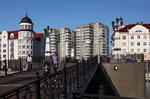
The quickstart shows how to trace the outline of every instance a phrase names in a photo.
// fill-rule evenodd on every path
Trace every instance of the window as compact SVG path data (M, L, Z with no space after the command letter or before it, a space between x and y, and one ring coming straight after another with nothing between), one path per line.
M144 44L146 47L147 43L148 42L143 42L143 46Z
M125 46L126 46L126 42L123 42L122 45Z
M131 36L131 39L134 39L134 36Z
M4 49L3 52L6 53L6 49Z
M126 36L123 36L122 39L126 39Z
M148 51L146 50L148 49L144 49L144 52Z
M12 32L10 35L10 38L14 38L14 34Z
M134 49L131 49L131 53L135 52L134 51Z
M3 55L3 58L6 58L6 55Z
M28 38L27 40L27 44L29 42Z
M29 46L27 44L27 49L29 49Z
M131 46L134 46L134 42L131 42Z
M25 29L27 29L27 25L25 25Z
M140 53L140 49L137 49L137 52Z
M18 48L21 49L21 48L20 44Z
M144 35L144 39L147 39L147 37L148 36Z
M25 45L23 45L22 48L25 49Z
M143 32L141 30L137 30L134 32Z
M140 39L140 35L137 35L137 38Z
M123 52L126 52L126 49L123 49Z
M6 47L6 44L3 44L3 47Z
M137 46L140 46L140 42L137 42Z

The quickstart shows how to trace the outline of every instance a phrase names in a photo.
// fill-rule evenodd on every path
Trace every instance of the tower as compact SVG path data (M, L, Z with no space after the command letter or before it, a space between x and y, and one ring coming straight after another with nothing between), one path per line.
M19 57L25 57L29 54L31 54L32 57L33 51L33 43L35 31L34 33L33 29L33 25L32 21L27 15L26 13L26 16L23 18L22 19L20 23L19 22L20 27L18 38L19 42L18 40L18 46L19 52L18 53Z

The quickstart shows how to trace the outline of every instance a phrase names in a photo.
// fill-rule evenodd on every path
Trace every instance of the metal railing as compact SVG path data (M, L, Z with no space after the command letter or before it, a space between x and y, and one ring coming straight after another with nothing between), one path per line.
M67 68L65 63L64 66L63 70L61 70L52 74L40 76L39 75L38 71L37 73L37 80L10 91L9 91L6 93L0 95L0 99L71 99L73 98L73 94L72 94L74 90L76 90L82 86L83 82L87 81L86 80L93 71L97 63L97 56L90 59L91 60L84 61L80 63L77 62L76 64L69 67L68 66Z

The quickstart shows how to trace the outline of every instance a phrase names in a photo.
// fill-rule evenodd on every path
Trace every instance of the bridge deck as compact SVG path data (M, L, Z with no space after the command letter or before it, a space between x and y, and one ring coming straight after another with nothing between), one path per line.
M1 77L0 80L0 94L2 94L8 92L10 90L14 89L23 85L31 82L37 79L36 74L38 71L40 76L43 75L42 70L42 68L40 68L35 70L29 71L27 71L19 73L12 75L14 74L10 75L9 75L5 77ZM58 70L62 70L62 66L59 66ZM72 65L73 64L67 64L66 66L68 67ZM51 73L54 73L54 71L55 70L51 69Z

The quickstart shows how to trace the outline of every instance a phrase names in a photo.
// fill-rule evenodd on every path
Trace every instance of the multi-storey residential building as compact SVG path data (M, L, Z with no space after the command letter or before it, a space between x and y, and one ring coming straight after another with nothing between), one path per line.
M139 25L139 23L135 24L131 24L124 26L116 31L115 30L113 36L114 44L112 48L112 52L114 59L121 58L118 56L122 55L135 54L144 54L144 60L150 60L150 24L143 24L143 23L142 21Z
M62 60L64 59L62 58L69 57L71 58L72 42L72 33L73 33L70 29L66 28L59 28L61 29L56 29L59 30L59 38L60 36L59 40L60 38L59 43L59 59Z
M90 23L92 24L81 25L76 27L76 59L81 59L82 57L86 59L87 59L94 55L107 55L109 51L109 31L108 27L100 23Z
M46 38L46 43L45 48L46 46L45 51L45 56L49 56L49 58L52 54L53 56L55 52L56 53L58 54L58 49L59 45L58 47L59 43L58 40L59 42L59 34L58 30L54 29L50 29L49 27L49 25L45 31L46 36L45 40Z
M75 47L74 39L75 39L74 33L75 35L74 31L71 31L71 30L67 28L51 29L48 27L45 31L46 35L47 35L46 39L46 43L45 47L46 45L45 53L46 51L45 56L49 56L48 55L50 56L55 54L53 53L57 53L58 57L59 57L59 61L62 61L65 57L69 57L73 56L74 58L75 54L74 56L74 52L73 48Z
M31 19L26 15L21 21L20 24L20 30L12 31L4 31L0 33L0 46L1 44L0 51L1 49L0 57L1 61L6 60L4 59L8 60L12 60L21 58L25 58L29 55L27 54L31 54L32 57L43 57L45 52L45 50L41 48L44 48L44 34L42 33L38 33L36 34L33 30L33 24Z
M85 25L77 26L76 29L77 27L76 32L76 59L81 59L83 57L86 59L93 55L93 29L91 24L87 24Z

